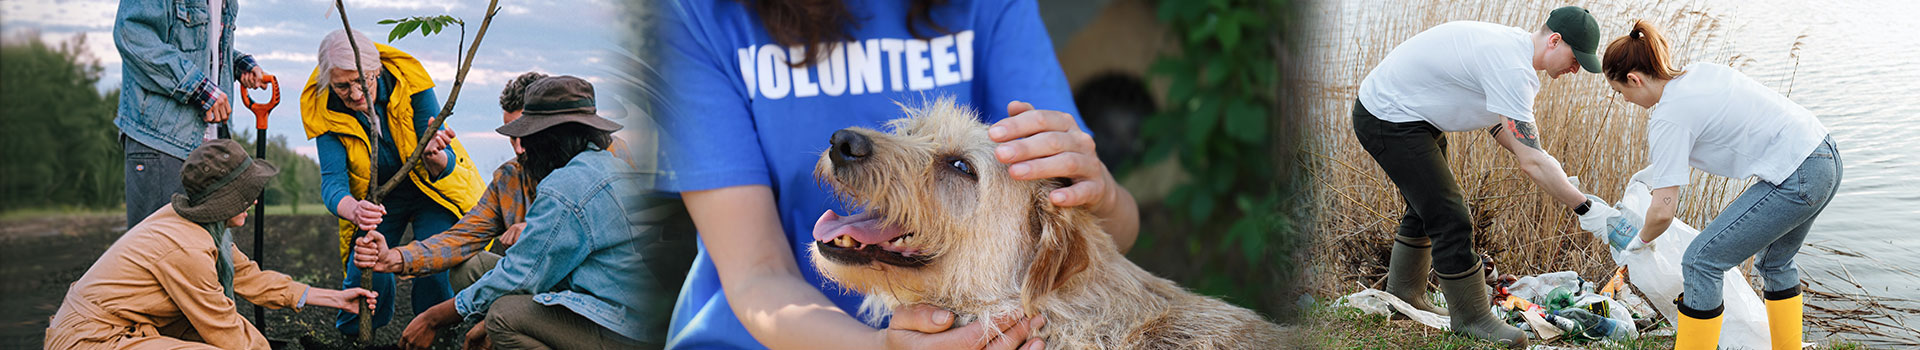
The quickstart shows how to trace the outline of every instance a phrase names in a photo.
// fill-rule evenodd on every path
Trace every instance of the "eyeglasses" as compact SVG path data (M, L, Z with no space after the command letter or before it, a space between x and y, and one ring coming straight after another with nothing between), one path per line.
M337 95L345 95L354 89L365 85L367 81L375 78L379 72L374 72L369 74L362 74L358 77L354 79L346 81L336 82L329 84L329 88Z

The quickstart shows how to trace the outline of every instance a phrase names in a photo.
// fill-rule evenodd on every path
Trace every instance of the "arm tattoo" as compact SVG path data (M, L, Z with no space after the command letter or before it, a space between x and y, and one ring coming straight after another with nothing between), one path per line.
M1504 123L1507 130L1511 130L1514 137L1521 143L1537 150L1541 149L1536 131L1532 123L1529 122L1519 121L1509 118ZM1500 129L1495 128L1496 132Z

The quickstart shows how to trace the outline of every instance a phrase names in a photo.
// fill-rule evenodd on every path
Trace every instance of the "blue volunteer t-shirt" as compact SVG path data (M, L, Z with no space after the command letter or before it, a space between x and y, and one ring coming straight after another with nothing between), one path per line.
M667 175L661 187L676 193L748 185L767 185L773 190L786 239L806 280L843 310L858 311L862 298L821 277L807 258L815 221L825 210L852 208L832 197L811 172L833 131L856 125L885 131L883 122L903 116L897 102L912 106L948 95L978 110L989 123L1006 117L1006 103L1016 100L1078 116L1067 81L1058 64L1034 0L960 0L932 10L933 21L948 30L943 34L923 25L917 30L926 39L917 39L906 29L907 1L848 0L847 6L861 22L849 29L853 40L839 43L811 66L791 69L787 61L801 49L775 45L755 14L738 1L675 1L662 27L661 70L666 78L661 123ZM743 327L730 308L712 261L703 244L677 300L669 331L668 348L764 348Z

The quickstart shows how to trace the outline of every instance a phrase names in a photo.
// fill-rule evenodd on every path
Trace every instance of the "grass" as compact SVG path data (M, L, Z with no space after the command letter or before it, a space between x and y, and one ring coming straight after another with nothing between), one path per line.
M29 208L8 210L0 214L0 221L11 221L35 218L54 217L89 216L107 215L114 213L120 213L124 215L125 210L119 207L109 208L58 207L49 208Z
M125 207L100 208L55 207L51 208L31 208L10 210L0 214L0 221L6 221L46 217L87 216L114 215L124 215ZM272 216L289 215L311 215L316 214L331 215L323 206L316 204L303 204L297 207L285 204L279 205L267 205L266 215ZM251 208L248 213L253 214Z

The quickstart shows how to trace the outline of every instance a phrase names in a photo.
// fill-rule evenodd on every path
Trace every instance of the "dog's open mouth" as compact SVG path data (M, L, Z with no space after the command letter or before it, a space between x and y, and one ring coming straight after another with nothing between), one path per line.
M861 265L876 262L903 267L921 267L929 262L930 256L922 253L913 243L914 234L884 223L880 214L870 210L843 217L829 209L816 222L813 233L817 248L823 257L838 263L850 265Z

